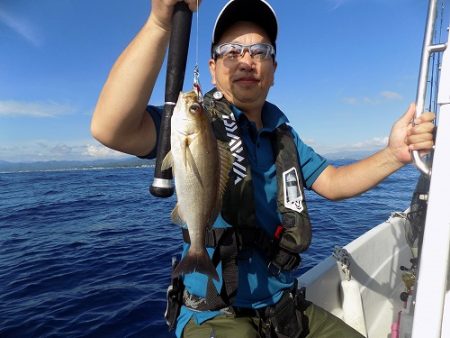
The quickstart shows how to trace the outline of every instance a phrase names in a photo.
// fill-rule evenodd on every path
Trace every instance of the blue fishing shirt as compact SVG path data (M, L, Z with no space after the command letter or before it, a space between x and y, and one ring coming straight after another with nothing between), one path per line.
M257 130L255 123L248 120L244 113L232 105L232 110L241 131L241 137L244 143L251 168L252 181L257 225L266 230L268 234L273 234L276 228L281 222L281 217L277 208L277 179L271 137L277 127L289 121L279 108L267 101L263 106L262 113L263 128ZM261 308L276 303L281 298L283 291L292 287L294 278L290 272L282 272L278 276L274 276L268 271L265 257L255 249L249 249L239 255L238 264L238 291L233 305L237 307L254 308ZM328 165L328 162L310 147L303 143L298 134L292 128L292 134L297 148L300 165L305 182L305 187L309 190L317 178ZM220 311L195 311L183 306L177 321L176 336L181 338L184 327L192 317L198 325L223 313ZM208 277L203 274L195 272L184 275L184 280L185 287L190 294L205 297ZM160 126L162 108L149 106L148 110L154 120L158 131ZM222 267L220 261L217 267L219 281L213 280L219 294L222 287ZM220 215L212 226L218 228L231 227ZM184 242L182 256L187 253L189 245ZM211 258L215 248L206 247ZM156 156L155 149L148 157L150 158Z

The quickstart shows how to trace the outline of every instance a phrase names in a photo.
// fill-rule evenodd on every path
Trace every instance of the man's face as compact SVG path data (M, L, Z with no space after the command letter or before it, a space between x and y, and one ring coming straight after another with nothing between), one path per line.
M249 113L254 112L260 113L267 96L269 89L272 85L274 80L274 74L276 67L276 62L271 58L260 60L256 58L252 58L246 49L244 55L233 60L229 60L226 58L219 57L215 60L211 59L209 65L212 78L212 82L224 95L227 100L245 112ZM260 27L250 22L238 22L229 28L222 36L218 44L227 43L232 42L247 45L258 43L270 43L268 36Z

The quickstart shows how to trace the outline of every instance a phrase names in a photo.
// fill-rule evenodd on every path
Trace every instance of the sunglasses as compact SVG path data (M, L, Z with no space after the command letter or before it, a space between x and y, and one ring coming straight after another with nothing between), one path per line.
M234 61L243 56L246 50L248 50L249 54L253 59L258 60L265 60L275 56L275 51L274 47L270 44L266 43L262 43L252 44L247 45L236 43L224 43L215 47L213 51L213 58L216 59L220 57L230 61Z

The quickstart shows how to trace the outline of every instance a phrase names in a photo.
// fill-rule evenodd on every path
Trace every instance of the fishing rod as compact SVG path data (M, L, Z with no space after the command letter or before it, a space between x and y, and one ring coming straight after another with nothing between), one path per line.
M158 140L157 156L155 166L154 179L149 189L150 193L157 197L170 197L174 192L172 169L161 170L162 161L170 150L171 117L180 92L182 90L186 66L192 19L192 12L184 1L179 2L175 5L172 20L172 27L168 52L166 80L165 95L165 101Z

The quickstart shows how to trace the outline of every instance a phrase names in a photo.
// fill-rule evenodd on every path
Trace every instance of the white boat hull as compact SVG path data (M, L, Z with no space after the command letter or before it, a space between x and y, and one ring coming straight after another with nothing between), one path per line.
M410 249L406 242L404 226L405 218L393 215L388 221L377 226L346 246L345 248L351 256L350 267L352 278L358 282L364 311L362 315L365 320L365 325L369 337L390 337L392 323L397 321L399 311L403 309L403 303L400 299L400 295L405 289L402 279L401 264L409 268L412 254ZM336 316L345 320L345 315L343 308L341 281L345 280L345 275L336 259L331 256L304 274L299 279L299 284L306 287L306 293L307 299L324 308Z

